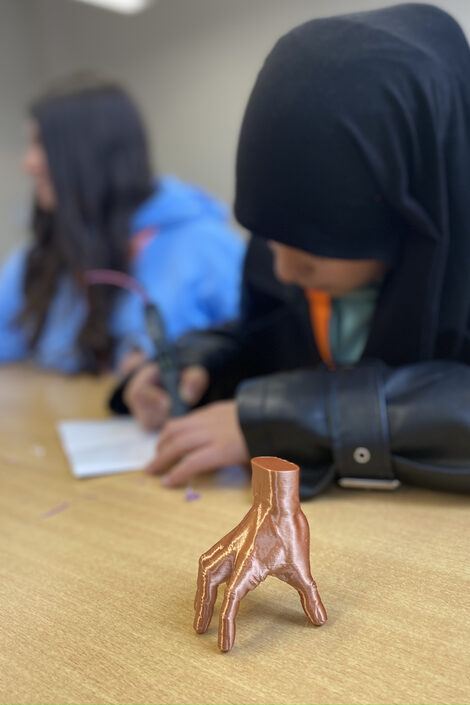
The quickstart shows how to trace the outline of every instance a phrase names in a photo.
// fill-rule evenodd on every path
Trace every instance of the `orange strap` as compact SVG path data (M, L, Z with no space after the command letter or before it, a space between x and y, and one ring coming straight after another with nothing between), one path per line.
M311 323L318 351L324 363L330 368L334 368L335 365L330 346L330 324L332 309L331 297L324 292L315 290L307 290L305 291L309 306Z

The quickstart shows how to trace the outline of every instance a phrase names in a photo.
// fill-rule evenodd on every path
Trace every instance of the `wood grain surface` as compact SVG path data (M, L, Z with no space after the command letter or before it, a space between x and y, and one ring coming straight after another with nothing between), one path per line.
M302 505L310 523L312 571L330 617L321 629L309 625L295 591L272 577L243 600L238 617L235 648L227 655L217 650L217 620L220 595L209 633L198 637L192 627L198 556L241 520L251 504L250 480L242 471L226 470L193 484L202 497L186 502L184 490L166 490L140 472L79 481L72 478L57 437L56 421L67 418L97 418L105 416L104 399L111 382L85 377L67 378L22 367L4 367L0 372L0 703L234 703L308 704L317 703L470 703L470 498L406 488L391 494L333 490L319 499Z

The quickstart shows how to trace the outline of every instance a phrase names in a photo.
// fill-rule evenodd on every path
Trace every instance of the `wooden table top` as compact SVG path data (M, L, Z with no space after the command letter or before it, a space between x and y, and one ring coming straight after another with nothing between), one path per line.
M293 588L271 578L245 597L239 610L235 648L227 655L217 650L217 620L221 591L209 632L199 637L192 628L198 556L237 524L252 504L249 482L245 474L227 470L194 483L201 499L187 502L184 490L164 490L157 480L138 472L80 481L72 478L57 437L56 421L66 418L99 418L105 416L103 401L111 381L83 377L73 379L16 366L0 369L0 703L283 703L470 703L470 498L406 488L390 493L334 490L302 506L310 524L312 570L330 619L321 629L309 625Z

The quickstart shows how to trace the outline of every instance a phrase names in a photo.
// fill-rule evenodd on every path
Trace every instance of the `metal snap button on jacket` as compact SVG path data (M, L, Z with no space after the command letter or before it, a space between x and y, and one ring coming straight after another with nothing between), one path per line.
M354 450L353 457L355 461L360 464L365 464L369 462L371 458L371 454L368 448L364 447L358 447Z

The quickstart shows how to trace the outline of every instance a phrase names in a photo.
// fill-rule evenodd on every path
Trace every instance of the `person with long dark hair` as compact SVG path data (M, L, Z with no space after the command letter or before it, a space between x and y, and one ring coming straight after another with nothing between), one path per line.
M144 125L136 105L120 86L82 73L60 81L32 104L29 113L29 144L23 164L34 182L34 199L31 243L11 254L0 275L0 363L29 358L44 366L67 372L87 371L99 372L139 356L153 355L153 346L146 332L141 301L108 285L88 286L85 275L89 270L108 269L131 274L144 286L151 300L159 306L171 339L192 328L202 328L237 316L240 274L245 245L228 225L226 208L202 190L184 183L174 177L153 177Z
M187 482L193 475L225 465L247 462L250 456L275 455L300 464L302 497L314 496L335 481L344 487L395 489L401 482L454 491L470 491L470 49L461 28L448 14L430 5L410 4L307 22L281 38L265 61L248 102L239 139L235 212L238 220L254 234L246 260L240 323L227 329L198 334L181 346L182 376L199 374L199 394L208 405L164 424L156 459L149 465L150 472L165 473L164 484L171 487ZM140 403L139 386L145 383L143 368L115 393L112 404L125 403L132 412ZM164 403L165 391L159 390L159 405Z

